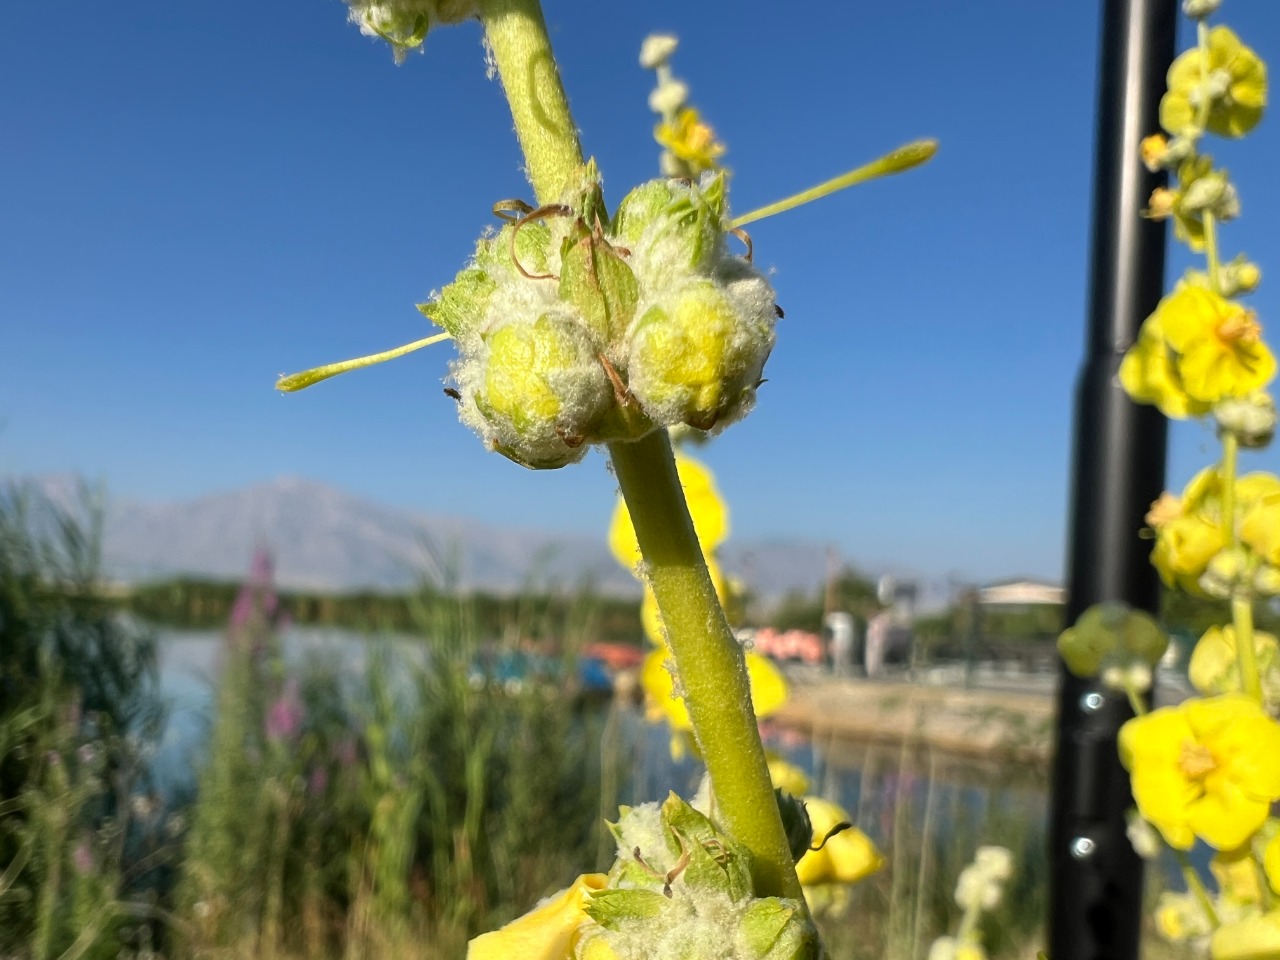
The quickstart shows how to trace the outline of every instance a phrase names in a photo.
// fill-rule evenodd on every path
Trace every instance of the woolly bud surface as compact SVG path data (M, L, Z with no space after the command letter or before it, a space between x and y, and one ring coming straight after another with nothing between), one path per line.
M593 164L586 165L579 181L556 203L536 209L512 200L494 208L511 222L481 238L473 258L449 286L419 309L454 339L460 355L450 369L459 402L459 417L494 450L527 467L556 468L582 459L589 444L636 440L655 429L684 425L701 430L720 429L749 412L775 337L776 299L769 282L750 262L727 252L724 175L707 175L698 183L660 179L641 184L625 197L611 223L604 221L603 198Z

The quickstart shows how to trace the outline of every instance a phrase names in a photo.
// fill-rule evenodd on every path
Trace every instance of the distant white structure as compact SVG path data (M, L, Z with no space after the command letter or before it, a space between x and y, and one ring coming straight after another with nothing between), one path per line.
M833 671L839 675L848 675L852 673L854 652L856 643L856 629L853 615L847 612L839 611L827 614L824 620L824 625L830 632L830 653Z
M1065 603L1066 592L1064 587L1047 582L1025 579L1000 582L981 588L977 591L977 602L984 606L1019 606L1060 605Z

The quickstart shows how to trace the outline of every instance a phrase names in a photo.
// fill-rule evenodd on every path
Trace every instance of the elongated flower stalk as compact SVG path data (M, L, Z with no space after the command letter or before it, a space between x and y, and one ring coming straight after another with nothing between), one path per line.
M1175 237L1204 257L1204 270L1189 270L1146 321L1120 368L1120 381L1134 401L1153 404L1172 419L1213 417L1223 447L1220 459L1194 477L1180 495L1164 492L1145 517L1154 543L1152 560L1167 588L1226 602L1232 623L1205 631L1192 653L1187 673L1200 696L1148 712L1142 699L1168 640L1152 618L1111 603L1089 609L1058 641L1065 661L1078 675L1100 674L1103 684L1126 692L1137 716L1121 727L1118 750L1131 779L1136 808L1130 815L1130 836L1139 855L1152 859L1166 843L1181 862L1187 892L1162 895L1154 922L1165 938L1205 949L1214 960L1280 956L1280 914L1273 894L1280 891L1280 822L1270 815L1280 790L1280 650L1275 636L1253 629L1254 601L1280 595L1280 478L1268 473L1240 473L1241 451L1268 445L1276 428L1275 402L1266 391L1278 368L1255 312L1240 301L1260 283L1260 269L1242 257L1224 262L1219 227L1240 215L1241 203L1235 185L1203 150L1209 135L1240 139L1260 121L1267 99L1266 64L1227 27L1206 22L1221 0L1184 0L1183 9L1196 23L1196 45L1174 60L1160 107L1161 132L1142 140L1141 157L1150 170L1169 170L1175 183L1152 193L1146 217L1172 221ZM1196 871L1187 853L1200 841L1214 848L1212 888Z
M482 236L468 265L420 311L444 332L396 349L282 378L276 386L287 392L448 339L458 348L446 392L457 401L459 418L492 450L530 469L556 469L581 460L591 445L607 449L641 549L640 572L654 595L674 663L672 671L710 775L711 790L697 808L676 798L624 812L616 826L620 856L609 875L587 875L561 897L504 930L472 941L472 960L506 956L537 943L535 956L555 960L634 960L654 954L707 958L728 954L760 960L804 960L822 955L794 864L810 849L813 828L798 802L775 794L753 711L745 658L720 606L682 491L667 431L674 426L717 433L752 410L781 313L768 278L751 263L751 244L739 225L859 182L908 170L930 158L936 145L923 140L798 196L734 220L727 206L727 178L714 162L723 150L665 67L675 42L668 39L645 48L660 76L658 140L668 147L663 169L678 176L650 181L630 191L610 216L594 162L584 158L537 0L347 0L360 31L388 41L398 62L437 26L477 15L511 110L536 203L505 199L492 207L504 225ZM729 236L747 248L746 256L730 253Z

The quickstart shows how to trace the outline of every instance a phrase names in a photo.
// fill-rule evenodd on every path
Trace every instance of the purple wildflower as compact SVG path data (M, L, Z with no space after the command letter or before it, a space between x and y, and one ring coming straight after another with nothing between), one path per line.
M304 717L304 707L300 697L298 681L292 677L286 680L284 688L280 695L268 709L265 725L265 733L267 740L273 743L282 743L294 740L299 734Z

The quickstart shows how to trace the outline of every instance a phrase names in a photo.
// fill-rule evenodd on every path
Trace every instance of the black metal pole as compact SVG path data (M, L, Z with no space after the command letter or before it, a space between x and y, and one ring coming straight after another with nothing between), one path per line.
M1158 603L1158 581L1149 561L1150 543L1138 537L1145 513L1164 487L1167 423L1155 408L1131 403L1116 380L1120 360L1164 292L1164 224L1140 218L1151 192L1165 177L1148 173L1139 160L1140 138L1158 130L1158 106L1175 48L1177 0L1104 0L1102 13L1087 348L1077 387L1071 499L1067 622L1095 603L1115 599L1154 613ZM1128 776L1119 763L1115 734L1131 714L1125 698L1062 670L1051 810L1049 953L1051 960L1137 960L1140 936L1142 865L1126 837L1125 810L1132 805Z

